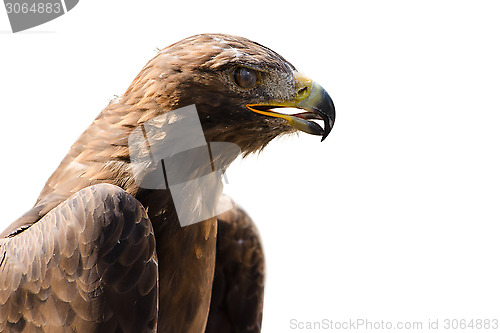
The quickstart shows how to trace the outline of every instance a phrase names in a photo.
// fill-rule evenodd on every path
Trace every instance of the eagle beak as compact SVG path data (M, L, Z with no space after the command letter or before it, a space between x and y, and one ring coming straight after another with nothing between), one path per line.
M290 125L299 130L314 135L322 135L322 142L330 133L334 124L335 118L335 109L332 99L323 87L300 73L294 73L295 80L296 96L294 100L288 101L273 101L246 105L249 110L267 116L282 118L288 121ZM307 111L305 112L290 114L280 113L272 109L278 108L297 108ZM325 123L323 128L312 120L321 120Z

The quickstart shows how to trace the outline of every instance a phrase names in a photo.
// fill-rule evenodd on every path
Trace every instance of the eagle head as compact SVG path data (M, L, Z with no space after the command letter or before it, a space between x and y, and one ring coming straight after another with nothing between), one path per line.
M121 101L141 114L139 122L146 121L163 112L194 104L198 111L203 130L208 141L221 141L236 143L244 154L261 150L275 137L299 130L310 134L322 136L323 141L331 131L335 118L334 104L326 91L318 84L296 70L294 66L278 54L266 47L245 38L219 34L202 34L187 38L163 49L152 59L146 65L123 96ZM291 108L296 109L292 112L286 112ZM323 121L322 127L316 121Z

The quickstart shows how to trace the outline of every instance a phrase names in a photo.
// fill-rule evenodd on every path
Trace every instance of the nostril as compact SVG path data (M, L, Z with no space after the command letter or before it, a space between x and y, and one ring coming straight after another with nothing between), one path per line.
M308 87L304 87L300 89L299 89L297 93L298 97L300 98L306 95L308 91Z

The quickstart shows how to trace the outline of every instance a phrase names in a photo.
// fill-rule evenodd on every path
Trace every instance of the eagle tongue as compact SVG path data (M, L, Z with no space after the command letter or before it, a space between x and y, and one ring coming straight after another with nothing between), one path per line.
M301 113L293 114L292 116L300 118L307 120L310 119L322 120L324 119L315 113L311 112L303 112Z

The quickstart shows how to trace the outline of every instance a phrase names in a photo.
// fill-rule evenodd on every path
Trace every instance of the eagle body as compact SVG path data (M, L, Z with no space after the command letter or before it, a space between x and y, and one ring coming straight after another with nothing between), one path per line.
M195 104L206 142L227 142L238 146L244 156L261 150L275 137L299 130L326 138L334 123L334 109L330 97L319 85L297 72L293 66L272 50L244 38L218 34L204 34L187 38L164 49L148 62L125 93L106 107L70 149L68 154L47 182L33 208L12 224L2 234L0 240L0 330L7 332L148 332L190 333L211 332L260 332L262 316L264 279L264 257L257 229L247 214L229 198L222 196L217 207L233 207L218 215L187 226L180 226L172 190L143 188L134 177L129 145L130 134L139 126L182 107ZM291 116L273 110L291 106L304 111ZM217 163L224 172L231 160L220 159ZM150 148L159 143L152 139L148 144ZM312 120L323 120L324 128ZM189 194L195 197L200 194L196 190ZM197 210L187 203L185 209Z

